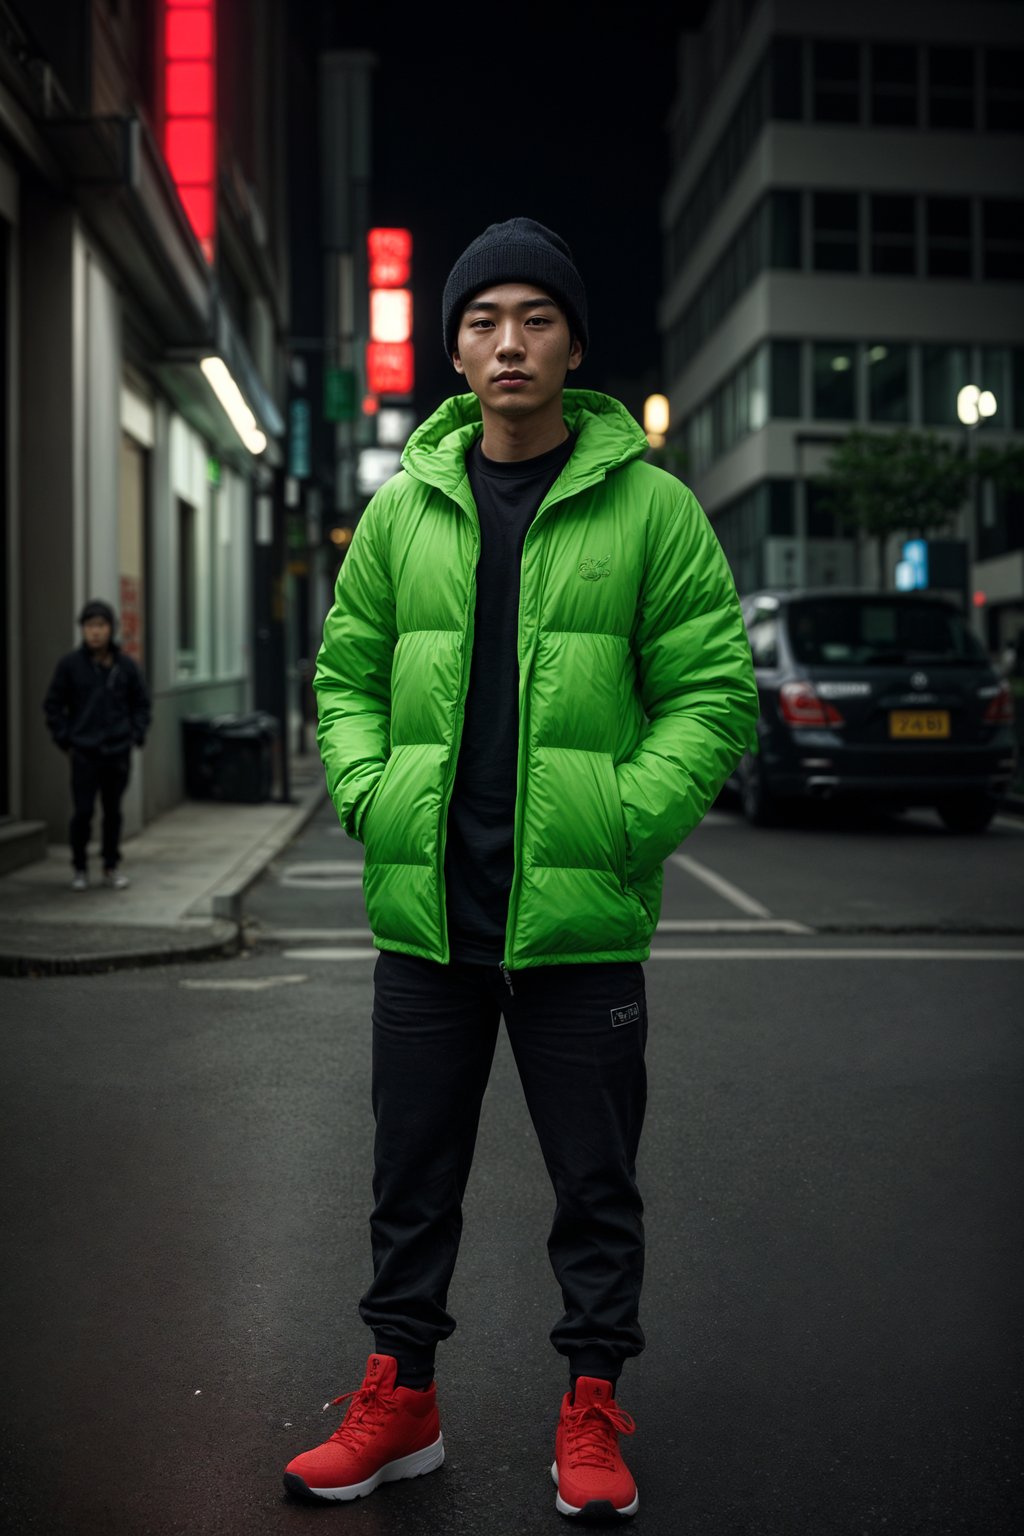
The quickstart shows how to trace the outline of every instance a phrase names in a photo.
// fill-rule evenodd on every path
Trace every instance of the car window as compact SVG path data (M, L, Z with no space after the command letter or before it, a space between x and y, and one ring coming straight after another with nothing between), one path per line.
M750 629L749 637L753 659L756 666L767 668L778 666L778 626L775 617L756 617Z
M877 597L812 599L791 603L788 612L788 631L795 658L804 665L877 665L937 661L974 663L987 661L987 653L956 610L942 604L881 596Z

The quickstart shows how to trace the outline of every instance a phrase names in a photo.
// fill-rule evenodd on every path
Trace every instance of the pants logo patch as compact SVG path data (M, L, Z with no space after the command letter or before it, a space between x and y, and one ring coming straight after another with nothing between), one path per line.
M639 1003L633 1003L628 1005L610 1010L612 1028L619 1027L638 1020L640 1015Z

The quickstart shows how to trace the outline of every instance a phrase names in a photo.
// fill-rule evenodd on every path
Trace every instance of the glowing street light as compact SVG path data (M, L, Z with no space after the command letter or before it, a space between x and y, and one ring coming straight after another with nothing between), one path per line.
M653 394L646 398L644 404L644 428L651 448L664 447L670 420L669 401L663 394Z
M968 384L960 389L957 396L957 413L959 421L966 427L976 427L980 420L993 417L997 411L997 401L992 391L980 390L975 384Z

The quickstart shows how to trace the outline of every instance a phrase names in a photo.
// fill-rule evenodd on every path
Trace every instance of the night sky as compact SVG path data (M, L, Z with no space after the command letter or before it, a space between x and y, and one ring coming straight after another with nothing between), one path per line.
M561 234L570 246L588 291L591 347L572 383L627 393L623 381L645 379L647 388L662 387L656 317L661 271L659 204L669 170L665 123L676 85L676 37L705 13L706 3L593 6L356 6L323 0L319 13L319 41L329 48L370 48L379 58L374 79L373 222L407 226L413 231L417 407L421 414L464 386L445 361L440 332L440 298L447 272L466 245L490 223L519 215L534 217Z

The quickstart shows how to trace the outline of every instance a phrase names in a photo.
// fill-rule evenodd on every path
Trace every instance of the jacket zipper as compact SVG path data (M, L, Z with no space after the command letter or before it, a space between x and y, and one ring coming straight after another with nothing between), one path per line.
M442 798L440 836L438 842L437 886L439 895L439 910L442 957L442 964L450 963L450 951L447 926L446 897L444 874L448 813L455 778L464 722L465 703L468 692L475 626L476 572L480 554L480 536L478 516L472 500L469 507L452 497L458 507L471 515L475 544L475 555L467 600L460 691L456 707L456 727L453 733L452 750Z
M513 832L513 877L510 891L502 968L511 992L509 972L514 954L514 939L521 882L521 847L523 812L524 761L528 734L528 710L529 690L537 643L533 643L523 666L521 662L520 685L519 738L518 742L516 792ZM519 628L517 649L521 654L524 581L527 550L535 530L544 516L554 507L596 484L606 476L602 470L602 475L587 479L549 501L545 498L526 533L520 567Z

